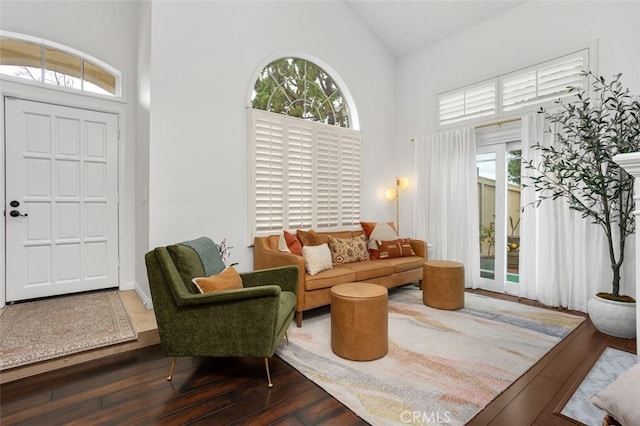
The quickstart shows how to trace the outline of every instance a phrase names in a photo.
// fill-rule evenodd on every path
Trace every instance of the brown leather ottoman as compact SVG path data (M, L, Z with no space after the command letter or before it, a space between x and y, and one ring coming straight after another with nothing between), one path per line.
M464 307L464 265L458 262L437 260L432 261L426 261L423 266L423 303L428 306L439 309L452 310L460 309Z
M376 284L358 282L338 285L331 288L331 346L334 353L343 358L358 361L365 361L374 360L385 356L388 350L388 292L386 288Z

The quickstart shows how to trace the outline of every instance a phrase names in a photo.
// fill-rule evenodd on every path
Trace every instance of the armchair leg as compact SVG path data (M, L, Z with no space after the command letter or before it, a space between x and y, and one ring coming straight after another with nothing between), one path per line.
M268 358L265 357L264 359L266 371L268 382L268 386L269 388L273 387L271 380L269 368Z
M288 346L290 346L290 343L287 332L285 332L285 338L287 347Z
M171 365L169 374L166 380L171 382L174 369L176 362L177 357L173 357L172 363Z

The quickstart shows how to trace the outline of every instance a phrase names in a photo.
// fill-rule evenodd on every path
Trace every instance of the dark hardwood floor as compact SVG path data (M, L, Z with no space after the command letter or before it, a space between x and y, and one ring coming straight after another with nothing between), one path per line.
M0 425L25 424L41 425L74 424L82 425L181 424L200 424L357 425L366 423L316 385L275 356L270 363L274 388L267 388L262 359L240 358L208 359L178 358L173 381L165 381L172 359L163 356L158 345L5 384L0 387ZM636 353L636 340L612 338L599 333L588 319L474 418L469 425L569 425L573 423L553 413L567 399L589 370L605 347L610 346ZM517 302L517 298L480 291L474 291ZM534 302L519 300L523 303L540 305Z

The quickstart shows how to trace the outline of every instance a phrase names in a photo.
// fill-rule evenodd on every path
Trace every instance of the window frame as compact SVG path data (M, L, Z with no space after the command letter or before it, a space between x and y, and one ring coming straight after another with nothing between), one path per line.
M260 110L249 108L249 183L249 224L251 245L255 237L272 235L283 230L304 229L311 228L324 231L355 229L359 226L360 218L362 175L361 163L362 153L362 136L360 131ZM311 169L307 175L311 180L311 186L306 189L307 193L303 194L306 205L297 205L294 211L298 217L307 213L303 220L294 220L289 214L289 196L292 182L289 178L291 165L289 158L288 133L291 128L305 129L310 137L310 155ZM259 166L261 161L269 162L267 157L263 161L258 157L257 148L258 120L274 121L282 127L274 133L282 132L282 167L274 172L282 177L281 191L276 188L272 193L259 194L258 185L260 177ZM258 197L270 194L277 198L281 197L281 211L271 212L274 217L281 217L281 221L272 222L269 226L260 226L260 218L263 207L259 206ZM324 155L318 152L332 146ZM322 167L327 170L323 176ZM276 178L275 186L280 187Z
M554 55L542 60L538 60L528 65L519 67L479 81L436 93L435 99L436 125L437 130L452 128L462 125L480 124L492 119L506 119L516 117L520 117L523 113L535 111L542 106L551 105L559 98L569 98L574 95L568 93L564 96L551 95L543 96L536 96L519 106L504 109L504 88L505 80L534 71L537 75L539 71L572 58L583 56L583 71L596 71L597 44L594 42ZM442 123L441 115L442 108L440 100L444 97L450 96L467 91L491 81L495 81L495 114L483 116L462 116L451 121ZM582 84L588 91L589 87L586 81L586 77L582 77ZM537 91L538 83L535 84Z
M0 30L0 38L5 39L10 39L40 46L41 56L41 60L39 68L41 73L40 80L32 80L0 73L0 79L4 79L18 83L31 85L76 93L80 93L84 95L109 99L115 99L122 98L122 75L120 71L114 67L92 56L73 48L48 40L23 34L2 30ZM81 88L77 88L67 87L47 82L45 76L47 71L45 66L45 50L50 49L78 58L81 62L81 67L86 62L105 71L114 78L114 94L105 94L84 89L84 81L88 81L81 74Z

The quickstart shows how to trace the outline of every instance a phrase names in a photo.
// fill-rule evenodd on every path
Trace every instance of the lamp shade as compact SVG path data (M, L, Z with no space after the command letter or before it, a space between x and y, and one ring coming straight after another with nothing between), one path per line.
M404 177L399 177L401 178L397 178L397 184L398 188L404 189L407 188L409 183L408 178Z
M394 188L390 188L385 191L385 195L386 199L391 200L396 199L397 197L397 190Z

